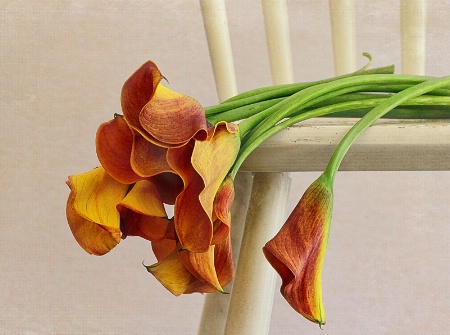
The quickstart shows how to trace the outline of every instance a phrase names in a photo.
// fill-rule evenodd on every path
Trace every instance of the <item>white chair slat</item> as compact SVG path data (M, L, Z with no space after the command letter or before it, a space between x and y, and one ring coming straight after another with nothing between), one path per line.
M426 0L402 0L400 13L401 29L402 65L402 73L407 74L425 75L426 42L426 33L427 11Z
M329 4L333 49L335 74L340 75L352 72L356 70L356 51L355 18L355 4L354 0L330 0Z

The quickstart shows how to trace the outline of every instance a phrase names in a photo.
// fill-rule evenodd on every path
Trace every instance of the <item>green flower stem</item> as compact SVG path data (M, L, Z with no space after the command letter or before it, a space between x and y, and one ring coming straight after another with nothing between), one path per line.
M340 79L360 75L385 74L393 74L394 68L393 66L389 66L368 70L364 68L356 72L313 82L309 82L289 84L278 85L255 89L245 92L227 100L217 105L206 107L205 112L207 116L218 114L227 111L259 102L279 98L287 97L303 89L321 84L328 83Z
M277 85L254 89L237 95L224 101L224 103L243 99L264 93L276 91L280 92L283 90L287 90L292 94L298 91L298 88L302 89L319 84L327 83L336 80L350 77L360 75L385 74L394 74L394 67L393 65L371 69L367 69L371 63L371 59L369 56L369 62L362 68L354 72L342 75L321 80L317 81L300 83L284 84Z
M388 99L384 101L374 108L356 123L348 132L340 142L334 152L324 172L329 177L332 182L344 157L347 152L356 139L369 127L378 119L394 108L411 99L440 88L446 88L450 86L450 76L447 77L439 78L434 78L422 83L416 85L396 94Z
M444 90L439 90L443 96L439 96L439 100L433 99L433 106L427 106L426 110L422 108L418 109L413 106L407 106L409 108L397 109L389 113L383 117L389 118L416 119L420 118L425 119L449 118L448 108L441 107L447 105L450 98L450 91L445 94ZM286 98L279 98L260 102L230 110L222 113L210 116L207 119L210 124L215 124L221 121L234 122L248 118L269 108L280 102ZM325 106L342 102L369 99L380 99L392 96L392 94L386 93L350 93L331 98L316 104L312 101L310 107L306 106L302 110L310 110ZM333 113L330 117L348 118L353 117L361 117L366 114L368 110L358 110L344 111L337 113ZM398 91L398 87L394 87L388 90L394 92Z
M247 142L242 146L240 151L231 171L231 176L234 178L240 167L247 157L262 143L280 131L290 126L311 118L326 116L333 114L346 113L350 114L353 111L359 111L364 110L366 114L368 109L375 107L391 98L391 96L387 97L377 97L370 99L365 98L360 100L347 101L325 106L308 111L302 110L296 115L274 126L260 136L255 140L251 142ZM446 108L442 110L446 117L450 118L450 97L425 96L421 96L419 97L412 98L402 103L403 105L414 106L426 106L426 108L435 105L445 105Z
M304 91L300 91L293 95L280 101L266 109L259 111L248 117L240 123L240 129L241 139L246 136L249 131L254 128L267 118L274 114L278 114L280 110L284 107L288 108L293 111L298 111L300 107L292 102L297 100L297 95ZM346 93L354 91L363 90L369 86L365 85L361 85L348 88L340 89L326 93L320 96L314 97L308 101L309 100L305 100L303 104L301 104L302 109L310 107L317 103L321 102L325 100L333 98ZM236 113L235 118L240 117ZM246 141L248 137L242 140ZM290 116L288 114L286 117Z
M381 74L356 76L341 79L328 83L316 85L305 89L285 99L267 110L245 120L240 124L241 136L246 136L245 142L254 140L274 126L283 119L290 116L293 112L303 108L312 102L316 103L341 94L376 89L380 85L387 85L392 88L398 85L415 85L425 81L430 78L420 76Z
M207 120L212 124L216 124L218 122L223 121L232 122L245 119L261 112L267 109L280 102L286 98L278 98L259 102L236 108L217 114L211 116L207 116Z
M393 119L450 119L450 110L448 106L450 106L450 97L439 97L433 97L434 105L431 102L427 102L428 97L425 98L424 102L416 105L410 104L414 100L408 100L407 105L402 104L401 107L397 107L386 114L382 116L382 118ZM360 118L367 114L372 108L359 108L361 109L348 110L341 112L337 112L330 115L324 115L324 117L343 118Z
M295 94L275 105L265 110L246 119L240 123L240 128L242 136L245 136L252 128L254 132L251 136L258 137L263 131L258 132L257 126L258 128L262 122L274 115L281 117L278 120L288 117L296 113L300 110L313 106L316 104L336 98L350 92L361 91L371 88L369 85L355 85L350 87L346 87L328 91L320 91L314 95L307 95L315 90L310 91L306 89ZM246 140L250 138L247 136Z

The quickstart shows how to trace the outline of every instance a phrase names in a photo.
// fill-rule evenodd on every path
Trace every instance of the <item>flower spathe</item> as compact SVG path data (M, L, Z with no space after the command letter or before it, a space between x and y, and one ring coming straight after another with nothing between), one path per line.
M71 190L66 207L66 214L70 228L75 238L80 245L86 252L97 255L102 255L108 252L120 242L120 217L119 213L116 209L117 204L122 200L126 193L128 186L118 182L108 175L103 168L99 167L91 171L81 174L70 176L67 184Z
M147 140L162 147L177 147L186 144L190 139L205 140L207 136L207 124L204 110L200 103L191 97L175 92L163 86L160 82L163 77L155 63L150 60L137 69L124 84L122 89L121 98L122 108L124 116L131 128L135 130Z
M223 292L223 287L231 281L234 275L234 267L231 248L230 235L225 240L218 244L210 246L207 252L200 253L196 253L185 250L180 250L179 244L171 243L167 241L157 242L152 243L153 249L158 259L163 253L164 255L158 263L149 266L145 266L150 273L168 290L175 295L187 294L195 292L204 293L211 293L216 291Z
M308 188L286 222L276 236L263 247L263 251L267 259L278 273L282 280L281 293L291 306L298 312L308 319L321 325L325 323L325 315L322 298L322 270L330 226L333 200L332 182L327 175L323 174Z
M182 179L184 183L184 189L178 196L175 203L174 213L176 230L181 243L182 248L195 252L206 252L210 245L221 242L229 232L229 228L221 226L215 230L222 232L225 228L226 234L215 234L214 223L214 199L219 189L226 177L235 160L240 148L240 139L237 125L221 123L208 129L208 141L195 141L183 147L169 149L168 156L169 164ZM221 221L224 225L228 226L226 222Z

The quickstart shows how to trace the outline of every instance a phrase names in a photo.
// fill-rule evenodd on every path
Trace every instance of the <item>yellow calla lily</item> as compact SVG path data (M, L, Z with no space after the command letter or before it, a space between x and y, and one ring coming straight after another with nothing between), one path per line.
M210 293L216 291L223 292L223 287L231 281L234 275L234 268L231 250L231 244L230 237L218 244L210 246L207 252L201 253L196 253L185 250L180 250L179 245L167 240L152 242L152 245L159 261L155 264L146 267L149 272L167 289L174 295L188 294L196 292L203 293ZM165 257L161 257L163 252Z
M129 186L118 182L107 174L103 168L99 167L91 171L81 174L70 176L67 183L71 190L67 203L66 212L69 226L75 238L82 248L89 253L97 255L102 255L108 252L120 242L120 215L116 208L117 204L124 198Z

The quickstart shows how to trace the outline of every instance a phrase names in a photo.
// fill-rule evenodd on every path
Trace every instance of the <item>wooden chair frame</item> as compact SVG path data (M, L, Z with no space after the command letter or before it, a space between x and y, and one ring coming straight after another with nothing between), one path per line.
M211 294L206 297L198 335L223 334L268 334L275 285L276 273L265 260L261 250L262 246L277 233L285 218L285 211L290 185L289 171L323 171L332 151L342 137L351 128L349 120L335 119L331 123L329 119L296 125L274 136L252 153L243 165L236 179L236 197L232 212L233 216L232 242L237 264L235 281L227 287L231 295ZM450 120L410 120L406 121L386 121L375 124L355 143L341 166L341 170L404 171L450 170ZM218 94L221 101L237 94L236 82L224 0L200 0ZM273 84L289 83L293 81L292 63L289 38L287 0L262 0L262 6ZM423 74L425 59L426 0L401 0L401 11L402 68L404 73ZM335 70L336 75L356 71L354 0L329 0L331 20Z

